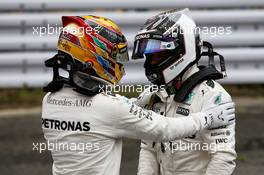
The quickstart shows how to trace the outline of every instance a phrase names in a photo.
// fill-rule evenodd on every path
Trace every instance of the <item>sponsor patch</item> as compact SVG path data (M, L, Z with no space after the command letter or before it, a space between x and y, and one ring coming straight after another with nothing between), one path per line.
M215 137L213 136L225 135L227 133L223 132L213 132L215 133L211 133L211 136Z
M135 39L135 40L146 39L150 38L150 34L140 34L136 36Z
M71 121L58 120L48 119L42 118L42 127L47 129L51 129L67 131L90 131L90 124L89 122Z
M184 59L182 57L180 60L176 61L176 63L172 65L169 69L172 71L177 68L178 65L184 61Z
M208 129L211 130L220 129L224 129L228 126L220 126L220 127Z
M228 138L218 138L220 139L216 139L216 144L224 143L228 143Z
M222 102L222 98L221 95L218 95L215 100L214 103L214 104L218 104L217 105L221 103Z
M92 101L84 98L76 99L67 99L69 98L57 99L58 98L51 96L53 95L49 95L46 100L46 103L52 105L60 106L64 106L69 107L67 106L76 107L91 107L92 103Z
M176 113L179 114L186 116L188 116L190 112L190 110L182 107L178 106Z

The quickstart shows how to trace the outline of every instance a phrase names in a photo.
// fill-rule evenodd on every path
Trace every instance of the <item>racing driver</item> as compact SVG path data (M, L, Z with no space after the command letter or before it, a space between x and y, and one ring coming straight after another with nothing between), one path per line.
M228 125L234 123L234 106L233 102L223 103L222 105L206 106L196 113L190 113L189 117L181 118L167 118L138 106L130 100L122 96L117 95L113 95L104 91L107 87L119 82L125 72L123 66L119 61L128 60L127 41L117 25L109 19L89 15L91 16L62 16L63 30L60 35L58 43L58 53L52 58L46 61L45 66L53 68L53 79L43 90L47 93L43 99L42 114L42 128L48 144L54 146L50 148L53 160L53 164L52 171L54 175L118 175L120 170L121 155L122 149L122 137L138 139L151 140L159 142L166 142L196 134L205 129L218 127ZM207 99L209 104L216 98L213 94L212 97Z
M181 119L189 118L194 113L200 112L206 109L218 106L221 103L232 102L231 98L224 88L214 80L220 79L225 76L225 66L223 56L214 51L212 45L208 42L202 42L199 37L199 32L196 32L196 26L187 9L186 10L178 11L173 10L162 13L149 19L135 38L135 43L133 55L133 59L145 58L145 73L149 81L154 84L161 86L165 86L165 90L161 90L153 93L148 89L139 96L137 104L162 115L166 118L171 117ZM236 152L235 149L235 122L229 125L218 127L212 127L195 134L174 141L164 142L149 141L150 139L142 140L139 162L138 175L228 175L232 174L235 167ZM198 66L198 62L203 57L209 57L209 64ZM220 58L220 63L221 71L218 71L214 63L214 57Z

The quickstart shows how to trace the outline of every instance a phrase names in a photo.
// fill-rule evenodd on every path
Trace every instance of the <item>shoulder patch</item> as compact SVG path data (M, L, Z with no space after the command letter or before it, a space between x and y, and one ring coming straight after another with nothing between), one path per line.
M212 88L216 87L215 86L214 82L212 81L214 80L208 80L207 79L206 84Z
M221 94L217 96L214 102L214 103L218 105L219 104L223 101L222 100Z

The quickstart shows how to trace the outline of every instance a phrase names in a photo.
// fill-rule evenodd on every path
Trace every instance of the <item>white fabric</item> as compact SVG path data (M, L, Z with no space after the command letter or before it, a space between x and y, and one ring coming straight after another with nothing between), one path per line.
M79 94L70 88L65 88L55 93L47 93L43 100L42 115L42 127L45 139L51 143L64 143L69 145L74 144L87 144L91 146L84 151L71 149L51 149L53 161L53 175L119 175L122 147L122 137L160 141L167 141L185 137L196 133L204 127L201 122L204 117L205 113L201 112L191 115L194 117L182 118L166 118L151 111L145 110L137 106L128 99L122 96L118 96L107 95L103 93L90 97Z
M138 170L138 175L174 175L178 174L183 175L231 175L235 167L236 152L235 149L235 123L228 126L202 131L192 136L171 142L163 142L163 143L146 140L142 140L141 147ZM179 113L178 110L183 108L191 113L199 112L204 108L211 108L218 105L218 103L231 102L231 97L217 82L213 81L213 87L209 86L206 82L204 82L196 86L185 101L184 103L176 103L173 99L174 96L169 96L165 91L156 93L161 101L153 105L153 110L158 113L166 115L166 118L172 117L177 118L189 118L189 117ZM152 94L147 90L138 97L137 105L144 106L149 103L150 98ZM195 149L193 144L208 145L206 146L212 145L211 149ZM189 149L184 149L184 146L177 150L176 148L181 146L179 145L190 145ZM193 69L186 78L198 70ZM219 94L213 102L212 97L216 94ZM175 147L171 149L170 144Z

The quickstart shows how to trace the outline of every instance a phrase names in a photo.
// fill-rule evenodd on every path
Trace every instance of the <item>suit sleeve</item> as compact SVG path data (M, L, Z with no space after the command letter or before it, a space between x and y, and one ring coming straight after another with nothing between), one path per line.
M139 158L138 171L137 175L159 175L159 163L158 163L156 151L155 146L155 142L149 141L142 141L141 144L141 148Z
M157 159L156 146L155 142L146 140L142 140L141 143L139 158L138 169L137 175L159 175L159 164ZM147 90L139 95L136 101L135 100L135 104L143 108L148 104L151 97L151 93L150 95L148 88Z
M210 145L210 148L208 152L211 158L206 170L206 175L213 175L217 174L226 175L231 175L236 165L235 162L236 157L235 144L235 124L230 125L217 128L203 131L202 134L203 132L204 141ZM220 103L223 103L231 101L231 97L225 92L220 92L216 99L215 100L215 104L210 103L209 105L206 100L204 100L205 102L203 107L206 108L212 107L212 105L216 105ZM211 92L211 94L209 92L208 96L209 96L213 95L212 94L217 92Z
M111 132L117 137L126 137L130 138L147 140L160 141L169 141L174 140L192 135L203 129L203 124L200 119L200 115L204 116L205 114L202 112L193 114L192 113L193 117L183 118L176 118L164 117L149 110L146 110L138 106L125 97L119 97L118 99L111 101L111 105L106 105L105 110L109 111L111 121L108 125L113 125L114 130ZM110 107L112 109L106 109Z

